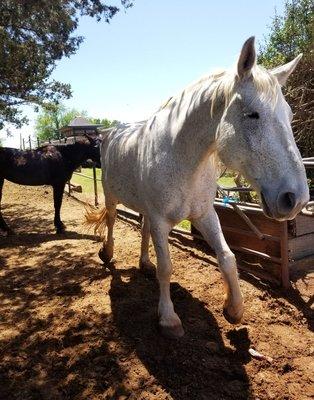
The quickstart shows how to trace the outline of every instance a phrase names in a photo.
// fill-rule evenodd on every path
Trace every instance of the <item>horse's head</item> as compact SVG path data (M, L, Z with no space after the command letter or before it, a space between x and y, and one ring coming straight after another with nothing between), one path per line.
M238 171L246 178L259 194L264 212L268 216L279 220L292 219L309 200L309 193L304 166L291 129L292 113L282 93L281 88L295 68L301 57L300 55L292 61L272 71L268 71L256 65L256 55L254 45L254 38L250 38L244 43L237 65L237 72L234 77L230 95L219 126L217 145L218 154L226 166Z
M95 135L84 134L84 135L88 140L89 143L88 150L87 158L93 160L91 161L95 162L97 168L101 168L100 153L100 149L101 139L99 136Z

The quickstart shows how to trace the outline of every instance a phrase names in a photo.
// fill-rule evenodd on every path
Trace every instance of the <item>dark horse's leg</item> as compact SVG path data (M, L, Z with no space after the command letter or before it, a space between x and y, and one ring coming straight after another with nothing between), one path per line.
M55 210L54 224L56 228L56 234L60 234L65 232L65 226L62 222L60 216L60 212L62 201L65 184L65 182L64 182L53 185L54 206Z
M0 177L0 229L6 232L7 232L8 236L10 233L11 235L14 234L14 231L8 226L3 218L1 211L1 208L2 192L4 182L4 178Z

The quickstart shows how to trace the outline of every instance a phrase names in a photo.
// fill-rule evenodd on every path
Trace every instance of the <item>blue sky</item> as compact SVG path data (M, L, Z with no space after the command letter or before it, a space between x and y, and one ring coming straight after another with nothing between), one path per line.
M60 61L51 78L72 84L73 97L63 103L68 107L87 111L88 115L95 117L115 119L122 121L134 121L148 118L162 102L202 75L215 69L229 67L234 63L244 41L251 35L255 35L257 43L263 41L263 36L267 35L275 9L282 14L284 1L270 0L257 1L233 0L212 1L206 0L181 1L177 0L134 0L134 7L126 11L122 11L108 24L88 18L82 18L77 34L86 37L75 56ZM23 137L33 133L36 114L28 107L26 111L31 120L30 124L21 129ZM5 140L5 146L19 146L19 131L15 131L15 138ZM110 5L120 2L107 0Z

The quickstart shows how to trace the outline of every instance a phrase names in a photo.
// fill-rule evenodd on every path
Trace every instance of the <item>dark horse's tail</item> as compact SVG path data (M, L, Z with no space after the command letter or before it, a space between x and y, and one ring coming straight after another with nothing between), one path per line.
M107 223L107 211L106 207L100 208L102 209L97 209L94 207L90 206L86 206L85 209L85 224L83 224L89 228L93 228L94 229L94 233L95 235L99 234L102 238L105 234L105 231Z

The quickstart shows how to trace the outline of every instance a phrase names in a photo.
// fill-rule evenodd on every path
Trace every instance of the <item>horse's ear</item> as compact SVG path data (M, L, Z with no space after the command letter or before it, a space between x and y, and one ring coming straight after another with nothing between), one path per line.
M255 37L253 36L248 39L247 39L242 48L238 61L237 68L237 72L240 79L242 79L250 75L252 69L256 62L256 54L254 42L255 42Z
M272 70L271 71L271 72L277 79L280 85L283 86L285 85L287 80L290 75L294 70L299 62L303 55L301 52L295 59L294 59L288 63L287 63Z

